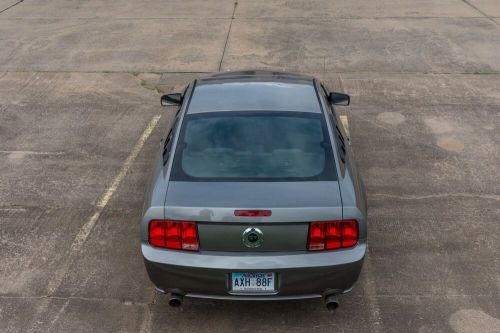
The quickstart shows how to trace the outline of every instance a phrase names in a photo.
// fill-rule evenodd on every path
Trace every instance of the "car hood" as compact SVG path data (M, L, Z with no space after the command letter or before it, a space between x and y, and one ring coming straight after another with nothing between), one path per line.
M183 219L201 221L232 222L236 221L255 222L282 222L307 221L329 219L342 219L342 204L338 181L286 182L195 182L171 181L168 186L165 204L165 219ZM234 217L234 209L272 209L272 215L268 217Z

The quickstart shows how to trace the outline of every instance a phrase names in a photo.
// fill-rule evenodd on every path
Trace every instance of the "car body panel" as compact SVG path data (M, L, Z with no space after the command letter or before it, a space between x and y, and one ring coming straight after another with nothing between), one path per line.
M174 129L167 134L160 150L161 157L156 161L150 184L146 192L141 225L142 251L148 273L156 287L166 292L171 291L193 297L232 299L272 299L309 298L349 290L358 278L366 251L367 226L366 221L367 210L365 189L354 163L350 142L334 109L329 103L319 81L307 76L285 73L254 71L215 74L212 77L192 82L185 91L185 97L177 112ZM236 83L243 85L254 81L254 86L283 88L288 85L295 87L310 86L320 110L325 116L333 151L337 176L337 181L257 182L207 182L169 181L172 164L172 160L184 116L190 112L190 105L198 87L212 87L206 91ZM306 250L308 222L342 219L357 219L359 226L359 242L354 248L313 253ZM148 222L153 219L166 219L195 221L199 223L200 252L186 252L152 247L148 242ZM276 293L243 295L231 293L228 284L230 272L276 272L280 287ZM256 109L264 111L279 100L273 99L260 103L237 96L225 107L215 101L211 108L204 108L200 102L197 112L224 111ZM264 229L264 241L261 248L253 249L246 248L241 241L242 231L251 226ZM234 209L272 209L272 215L267 217L234 217ZM171 151L165 154L164 146L171 146ZM304 111L304 104L296 109ZM253 98L258 99L259 95L253 93ZM274 84L261 85L264 81ZM308 108L310 112L316 112L314 108Z
M191 297L210 298L221 298L238 300L251 299L315 298L332 293L341 293L350 289L359 276L366 250L366 243L363 241L351 249L318 253L279 254L273 253L248 254L217 252L185 253L178 251L171 251L153 248L148 244L143 242L142 247L146 268L151 279L157 288L166 292L171 291ZM276 272L278 283L278 291L269 293L260 293L246 294L230 292L228 275L233 272Z
M168 193L165 203L167 206L232 207L239 209L243 207L252 208L273 207L277 208L284 207L340 207L342 203L339 191L338 181L262 182L187 182L171 181L167 190L163 190Z
M246 222L218 223L211 222L207 223L198 223L198 228L200 247L207 251L236 252L255 252L257 249L259 252L302 251L306 248L308 231L308 223L258 223ZM246 229L258 228L263 234L261 237L262 241L258 248L247 247L242 240Z
M264 253L242 253L236 252L232 253L217 251L183 252L184 251L155 248L145 241L142 242L141 247L145 259L161 264L170 264L174 266L200 268L207 267L221 269L225 269L229 271L257 271L262 270L266 271L276 269L311 268L326 267L340 265L348 265L349 263L358 261L362 259L366 250L366 240L360 240L358 244L353 248L331 251L313 252L303 251L299 253L286 253L288 252L274 253L270 252Z

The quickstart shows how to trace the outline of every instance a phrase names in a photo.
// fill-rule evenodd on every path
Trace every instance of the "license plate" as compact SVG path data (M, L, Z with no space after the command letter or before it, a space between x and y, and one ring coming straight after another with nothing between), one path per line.
M231 273L231 290L235 292L262 292L275 291L275 273Z

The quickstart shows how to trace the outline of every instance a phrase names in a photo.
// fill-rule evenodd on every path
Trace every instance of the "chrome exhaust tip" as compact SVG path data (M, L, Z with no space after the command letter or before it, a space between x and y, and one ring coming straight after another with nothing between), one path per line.
M335 294L331 294L331 295L326 296L324 301L326 308L330 311L335 311L339 306L339 302L337 297Z
M182 305L183 297L182 295L173 293L170 296L170 298L168 304L172 307L179 307Z

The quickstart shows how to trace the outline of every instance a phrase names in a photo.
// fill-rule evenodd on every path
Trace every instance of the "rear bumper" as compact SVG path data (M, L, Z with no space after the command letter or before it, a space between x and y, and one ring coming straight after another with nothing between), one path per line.
M151 280L156 287L164 292L174 292L182 294L188 297L222 299L258 300L319 298L327 294L344 292L349 290L357 280L360 273L366 250L366 243L360 242L357 246L351 249L317 253L278 254L274 253L256 255L245 253L219 253L209 252L191 253L153 248L147 243L142 243L142 251L147 271ZM272 293L252 294L231 293L230 288L230 276L231 272L275 272L277 280L277 291Z

